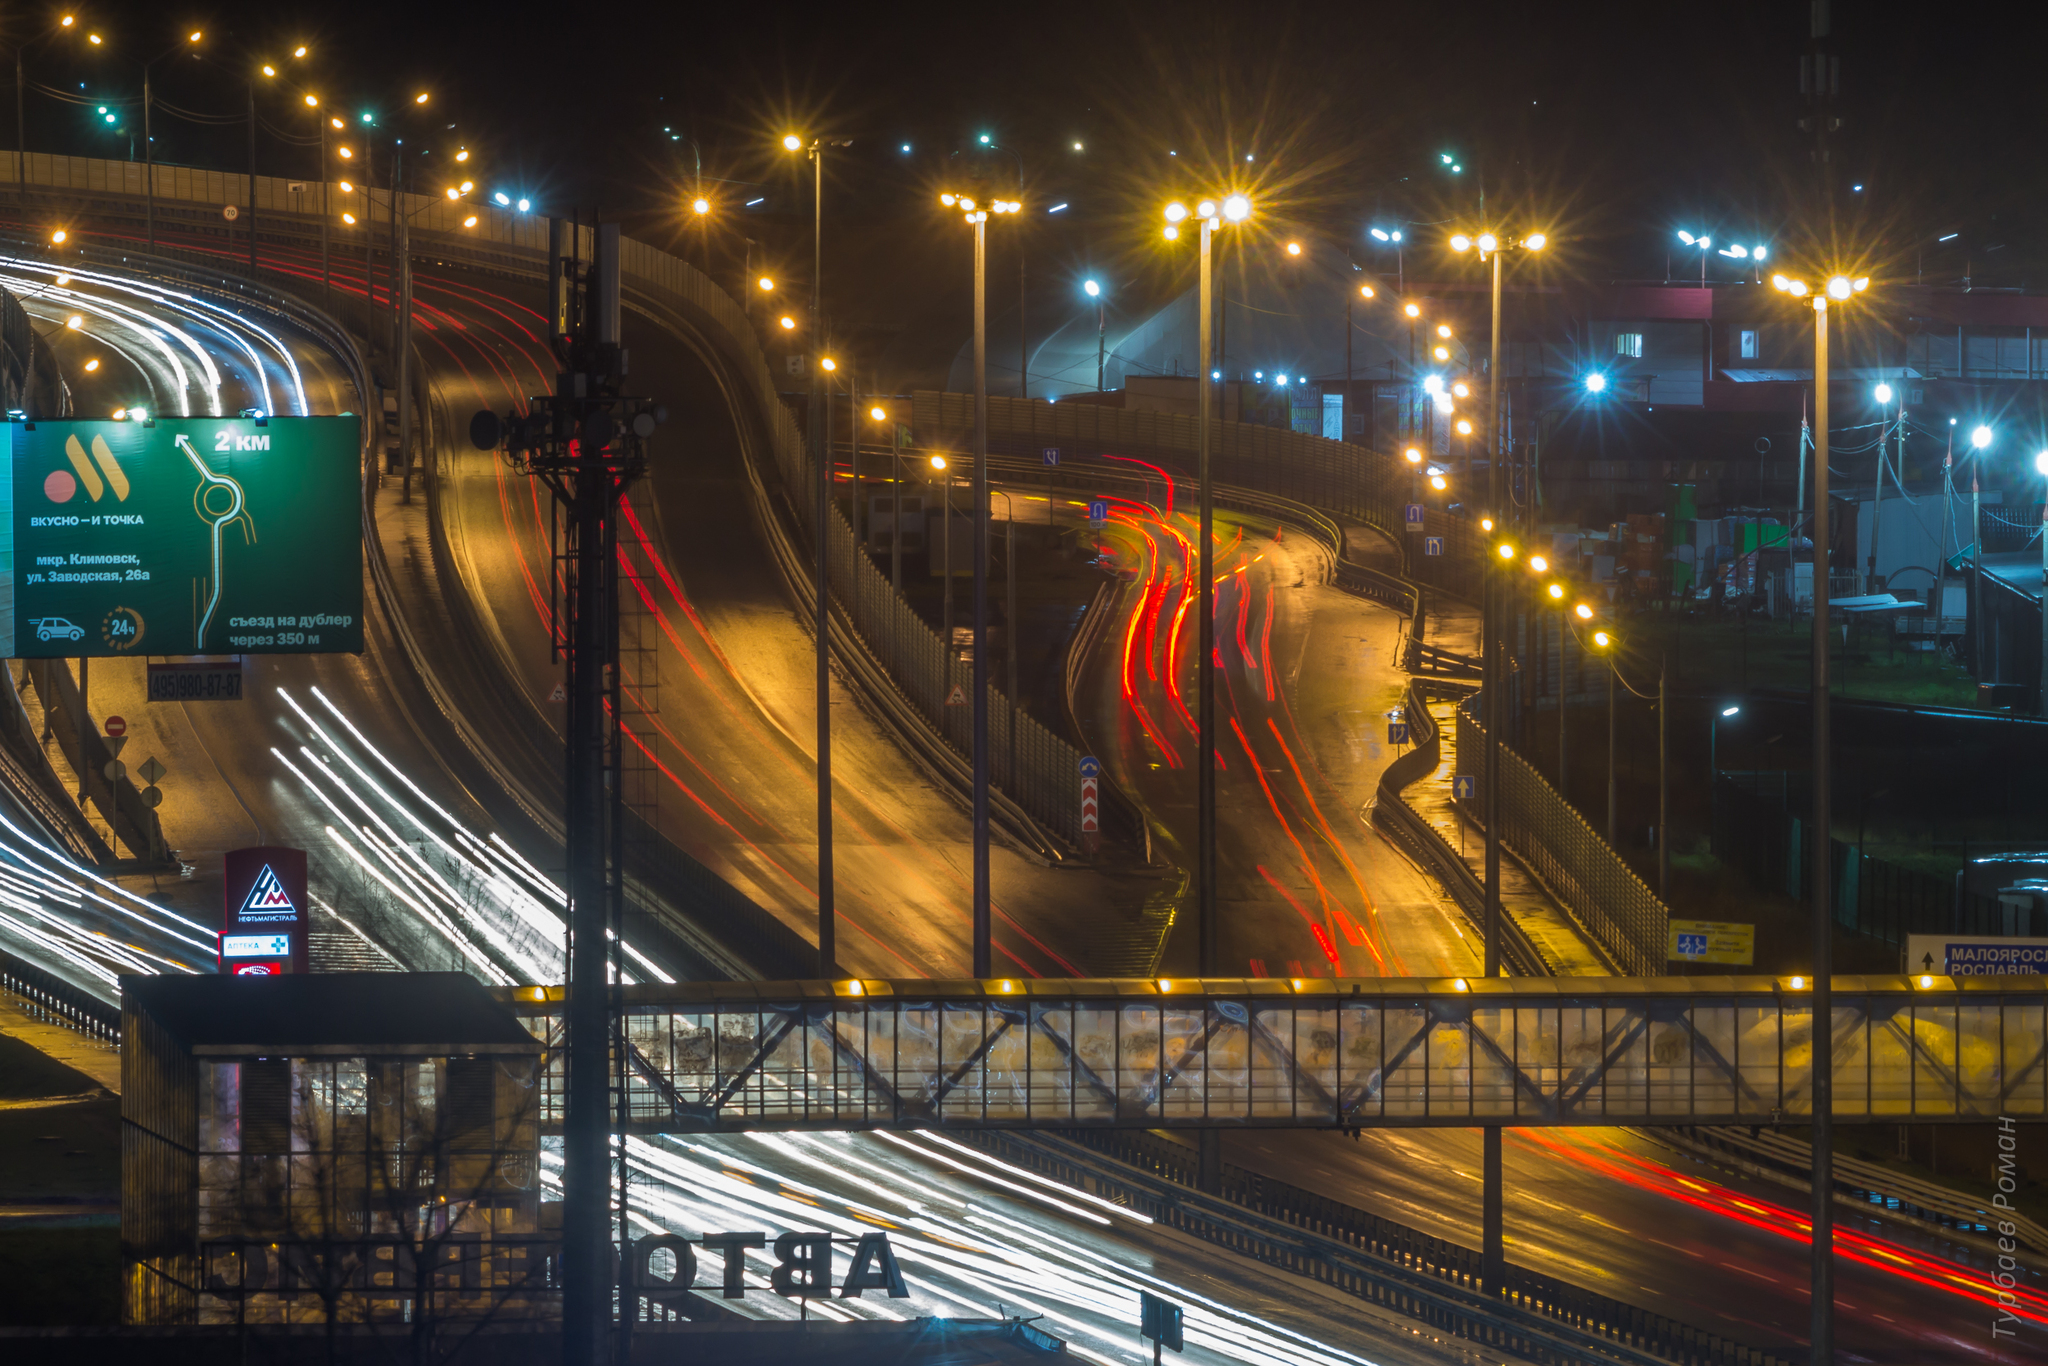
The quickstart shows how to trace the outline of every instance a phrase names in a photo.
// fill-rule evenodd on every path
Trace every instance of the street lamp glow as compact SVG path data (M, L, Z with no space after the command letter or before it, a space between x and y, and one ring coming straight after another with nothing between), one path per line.
M353 214L344 212L342 216L344 223L351 226L355 225L357 221Z
M1101 286L1097 281L1090 279L1084 282L1083 287L1086 294L1092 298L1101 296Z
M944 471L947 467L947 462L945 457L940 454L934 454L929 458L930 467L936 471Z
M1451 338L1453 334L1452 328L1447 324L1439 324L1436 330L1439 337L1447 340Z
M1433 349L1433 354L1436 360L1440 362L1448 362L1450 353L1447 347L1439 345Z
M2048 449L2038 452L2034 462L2037 472L2048 476Z
M1852 283L1847 277L1837 276L1830 279L1827 286L1827 293L1832 297L1838 300L1847 300L1855 290Z
M1412 319L1420 318L1421 310L1419 305L1411 302L1405 305L1403 310L1406 316Z
M311 94L304 95L304 103L310 108L317 108L319 102L317 97Z
M529 211L531 207L531 201L527 198L520 198L516 203L516 208L521 212Z
M428 93L423 92L415 96L415 103L418 105L424 105L428 103L430 98Z
M464 228L474 228L477 224L479 220L477 215L472 214L465 217L463 224Z
M1498 240L1493 234L1487 233L1477 238L1476 242L1481 251L1489 253L1498 249Z
M1437 491L1442 491L1446 490L1448 486L1446 478L1441 475L1430 476L1429 481L1432 488Z
M1604 649L1612 643L1612 637L1607 631L1601 630L1593 633L1592 639L1595 646Z
M83 326L84 321L81 315L72 315L66 319L65 325L68 330L80 330Z
M1971 442L1973 447L1978 450L1986 449L1991 443L1993 438L1992 429L1987 426L1980 425L1974 429L1971 435Z
M1462 252L1469 250L1472 244L1471 239L1463 234L1458 234L1451 237L1450 244L1454 251Z
M1409 446L1404 453L1404 457L1409 463L1419 465L1423 459L1422 452L1417 448Z
M1527 249L1541 251L1547 246L1547 236L1542 233L1535 233L1526 238L1523 244Z
M1361 297L1369 300L1376 297L1374 289L1369 285L1361 285L1360 289Z
M1591 620L1594 615L1594 609L1588 604L1581 602L1574 607L1574 613L1582 620Z
M1496 547L1498 555L1505 561L1514 559L1516 554L1516 548L1511 543L1502 543Z
M1376 240L1384 243L1392 240L1389 234L1384 230L1377 228L1373 228L1369 230L1370 235Z
M1224 218L1232 222L1239 222L1248 217L1251 211L1251 204L1248 198L1240 194L1235 194L1226 198L1222 206Z
M1875 387L1873 392L1875 400L1882 405L1890 403L1893 397L1893 390L1889 384L1880 382Z
M1585 388L1592 394L1603 393L1607 386L1607 379L1604 374L1596 371L1588 375L1585 380Z
M801 149L803 141L794 133L783 136L782 145L786 150L793 151Z
M886 409L878 405L870 408L870 415L872 419L878 422L887 420L888 415Z
M786 331L793 331L796 327L796 320L792 317L785 314L779 321L782 328Z
M1565 594L1565 590L1562 584L1556 583L1551 583L1546 586L1546 591L1549 597L1554 600L1561 600Z
M1167 224L1162 232L1165 238L1170 241L1177 240L1179 233L1178 227L1172 224Z
M1724 718L1735 716L1741 711L1740 705L1732 705L1723 709L1720 714Z
M1549 565L1546 557L1539 554L1531 556L1528 562L1533 571L1539 573L1547 572Z
M1287 253L1291 256L1298 257L1302 254L1302 245L1298 242L1288 242L1286 249Z
M1198 204L1196 212L1198 217L1204 219L1211 219L1216 217L1218 213L1218 207L1215 201L1204 199Z
M827 372L833 372L837 370L836 362L833 358L825 357L820 360L821 368Z
M1434 395L1442 392L1443 384L1440 376L1432 374L1424 377L1423 388L1425 392Z
M1164 216L1169 223L1177 223L1185 219L1189 215L1186 206L1177 201L1168 204L1164 211Z
M1456 398L1466 398L1470 396L1469 386L1463 381L1457 381L1453 383L1451 391Z
M701 216L709 213L711 206L707 199L700 197L692 201L692 211Z
M53 232L51 240L55 244L63 244L67 239L68 235L66 231L60 229Z
M1473 430L1472 424L1469 419L1460 418L1455 425L1457 433L1462 436L1470 436Z

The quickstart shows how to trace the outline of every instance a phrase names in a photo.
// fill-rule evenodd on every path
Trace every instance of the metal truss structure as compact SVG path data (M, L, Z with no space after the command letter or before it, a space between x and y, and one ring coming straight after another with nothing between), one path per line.
M646 985L624 987L632 1130L644 1132L906 1128L1178 1128L1376 1126L1773 1124L1810 1117L1813 1014L1800 977L1631 979L1242 979L1198 981L871 981ZM1839 1122L1948 1122L2048 1115L2048 978L1840 977L1833 984L1834 1115ZM561 1122L561 988L501 988L508 1003L551 1048L544 1083L543 1124Z

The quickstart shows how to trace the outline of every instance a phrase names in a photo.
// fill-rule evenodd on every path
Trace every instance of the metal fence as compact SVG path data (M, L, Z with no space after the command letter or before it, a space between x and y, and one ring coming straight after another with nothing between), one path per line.
M1831 839L1832 914L1836 922L1857 933L1902 948L1910 934L1962 933L1998 935L2034 933L2038 917L2031 905L2008 907L1997 898L1961 891L1952 880L1865 855L1855 844ZM1741 776L1724 772L1716 775L1712 817L1712 848L1716 857L1741 870L1754 886L1773 889L1801 902L1811 901L1811 824L1791 811L1784 774Z
M1388 455L1361 446L1259 425L1212 421L1212 477L1218 481L1285 497L1314 507L1342 521L1360 522L1400 539L1409 572L1418 582L1476 599L1483 556L1482 533L1475 522L1427 506L1422 536L1407 533L1404 507L1421 502L1420 476ZM1147 453L1173 466L1181 478L1191 478L1200 425L1192 416L1115 408L1083 402L1056 403L989 397L988 422L992 446L1001 439L1018 448L1059 445L1065 453ZM957 445L972 428L972 395L918 391L914 401L914 423L921 442ZM1423 537L1442 537L1442 554L1423 555Z
M1599 942L1624 972L1646 976L1661 973L1666 961L1669 910L1642 879L1528 761L1503 742L1500 749L1502 841ZM1475 795L1464 804L1474 820L1483 809L1485 729L1479 718L1480 695L1476 694L1458 708L1457 773L1476 776Z
M43 967L0 949L0 990L17 998L24 1008L97 1038L118 1043L121 1037L121 1010Z
M1776 1124L1812 1114L1813 1015L1805 979L1744 978L1103 980L1089 981L691 983L624 987L630 1127L653 1132L924 1128L1204 1128L1626 1124ZM2042 979L1843 977L1834 982L1835 1117L1842 1122L1948 1122L2048 1115ZM551 1047L563 1028L559 988L501 988L501 996ZM544 1073L541 1122L560 1124L563 1058L554 1050Z
M1240 1245L1238 1250L1379 1304L1420 1284L1454 1296L1475 1295L1463 1313L1446 1320L1442 1302L1418 1314L1464 1338L1483 1340L1542 1361L1559 1343L1505 1342L1500 1335L1532 1320L1599 1340L1593 1359L1611 1363L1614 1348L1639 1350L1684 1366L1783 1366L1781 1358L1537 1272L1508 1265L1499 1286L1487 1287L1480 1253L1300 1187L1225 1162L1216 1196L1197 1195L1197 1154L1188 1146L1143 1131L1095 1131L1044 1136L980 1131L966 1140L1054 1180L1134 1208L1198 1238ZM1269 1228L1228 1216L1240 1210L1283 1227ZM1136 1179L1092 1157L1097 1153L1138 1172Z

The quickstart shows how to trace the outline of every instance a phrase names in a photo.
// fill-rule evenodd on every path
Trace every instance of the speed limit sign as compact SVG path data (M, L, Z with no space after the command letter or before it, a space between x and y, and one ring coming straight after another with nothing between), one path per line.
M235 205L230 204L223 207L222 211L224 219L230 222L235 221L239 216L240 209Z

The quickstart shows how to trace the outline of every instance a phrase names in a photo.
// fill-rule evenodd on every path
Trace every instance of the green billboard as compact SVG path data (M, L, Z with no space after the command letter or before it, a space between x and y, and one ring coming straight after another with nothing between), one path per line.
M217 418L13 423L7 545L0 549L0 655L19 657L361 652L363 646L359 420L344 416L258 420Z

